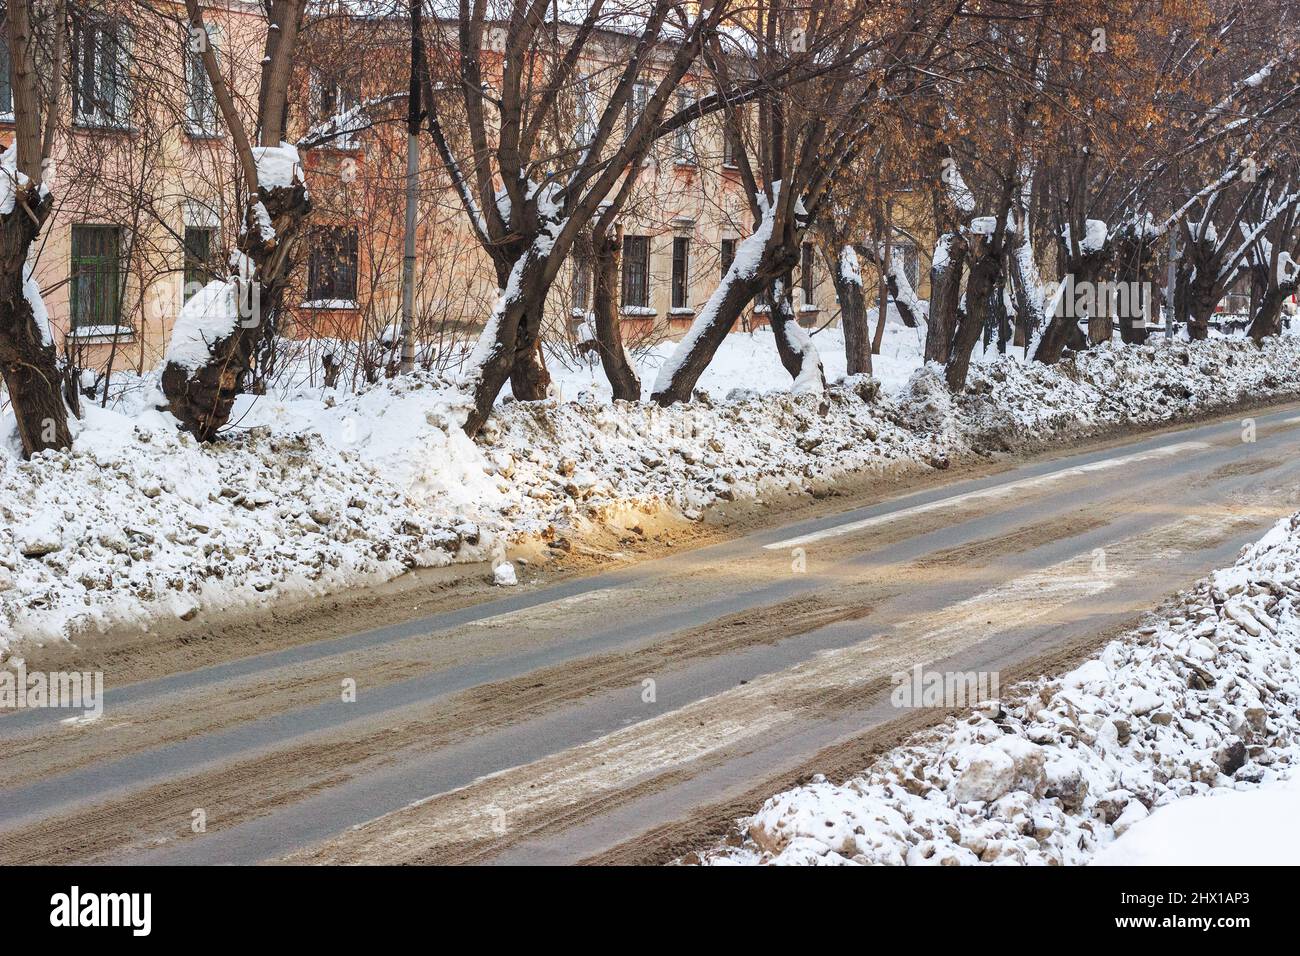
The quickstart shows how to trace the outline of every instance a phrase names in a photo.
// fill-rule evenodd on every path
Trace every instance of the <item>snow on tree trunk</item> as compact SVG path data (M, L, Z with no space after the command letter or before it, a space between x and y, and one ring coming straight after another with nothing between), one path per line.
M204 441L211 441L228 422L237 396L242 393L255 353L266 337L274 335L291 252L310 208L310 199L302 177L296 148L283 142L279 147L260 147L254 150L259 184L258 200L249 205L231 263L231 274L225 279L214 280L184 306L176 322L164 361L162 385L169 409L185 429Z
M1264 271L1262 292L1258 295L1258 301L1252 312L1252 321L1247 334L1257 343L1270 336L1281 335L1281 313L1285 300L1300 289L1300 263L1296 263L1288 252L1279 250L1276 254L1276 264L1269 263Z
M871 374L873 369L864 289L858 256L852 245L844 245L832 274L833 282L840 304L846 356L846 370L848 375Z
M924 357L927 362L936 362L946 365L951 355L956 328L963 267L967 253L967 241L960 233L950 232L940 236L936 242L931 269L931 300L925 345Z
M1054 364L1059 361L1065 349L1082 350L1088 343L1079 328L1072 309L1064 306L1062 300L1070 287L1070 283L1061 283L1053 300L1046 305L1045 310L1051 317L1032 339L1027 351L1031 360L1045 364Z
M1045 294L1041 278L1033 252L1033 247L1026 223L1022 222L1020 229L1015 234L1015 243L1010 253L1008 261L1013 302L1016 315L1016 331L1015 344L1027 347L1045 323Z
M464 426L465 432L472 437L477 434L489 417L496 398L515 367L519 327L531 309L539 309L546 292L546 259L551 249L534 244L524 251L514 264L481 333L462 370L461 386L470 393L472 408Z
M696 384L745 307L765 284L765 275L772 275L793 267L798 260L798 246L791 250L783 245L767 249L774 230L776 202L765 206L758 228L740 243L729 270L695 318L687 332L658 373L652 393L653 400L664 406L689 400Z
M800 326L792 304L793 270L789 269L771 285L771 309L770 318L777 347L783 366L794 380L791 391L796 394L825 391L826 385L824 370L819 354L808 332Z
M627 355L621 333L621 326L618 310L618 281L620 265L620 244L616 235L608 234L593 238L591 258L593 281L593 306L596 346L606 375L610 383L614 400L639 401L641 392L641 384Z
M68 412L77 413L77 392L71 385L66 364L59 357L38 285L29 273L28 254L54 204L49 191L36 186L16 169L16 147L11 144L0 159L0 349L0 367L17 424L23 454L27 457L44 450L67 448L71 443Z
M916 328L924 316L924 308L906 273L905 264L901 251L894 250L889 267L886 272L888 294L905 326L909 328Z

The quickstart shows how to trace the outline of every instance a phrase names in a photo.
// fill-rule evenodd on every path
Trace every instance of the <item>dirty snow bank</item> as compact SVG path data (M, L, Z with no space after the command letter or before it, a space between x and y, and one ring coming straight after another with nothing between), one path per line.
M836 786L823 778L769 799L754 817L740 822L747 836L740 845L716 848L702 855L710 863L842 864L1020 864L1264 862L1282 838L1295 848L1300 794L1292 777L1300 750L1300 514L1281 522L1236 561L1182 595L1170 611L1109 644L1098 656L1060 678L1017 685L1001 702L991 702L882 756L867 771ZM1267 827L1290 813L1291 821L1277 832Z
M467 408L458 389L426 373L385 382L356 394L306 387L240 401L230 439L204 448L177 432L152 379L136 380L113 409L88 406L71 452L21 461L11 415L0 418L0 653L17 637L47 640L117 625L145 626L157 620L329 592L390 579L411 567L501 558L505 542L529 536L564 539L596 524L633 528L639 515L662 508L693 515L712 503L829 485L848 473L892 474L947 465L952 456L981 455L1103 431L1116 425L1173 420L1243 402L1300 394L1300 343L1287 337L1260 348L1236 341L1100 349L1052 369L1007 358L973 368L970 391L953 399L936 368L919 370L897 394L882 394L876 381L858 377L832 389L824 416L817 396L738 389L684 406L612 403L582 392L572 402L504 403L475 444L459 430Z

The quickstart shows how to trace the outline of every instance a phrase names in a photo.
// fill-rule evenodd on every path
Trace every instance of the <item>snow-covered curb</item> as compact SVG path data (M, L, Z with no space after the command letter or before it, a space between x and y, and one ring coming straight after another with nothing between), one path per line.
M1247 803L1223 797L1216 807L1182 805L1180 801L1266 786L1277 794L1250 804L1272 811L1279 805L1300 809L1295 787L1287 784L1300 754L1300 523L1300 513L1279 523L1236 561L1181 596L1173 610L1107 645L1100 654L1062 677L1015 686L1005 698L948 722L881 756L870 769L838 786L822 779L773 797L741 827L748 836L742 845L707 850L702 857L709 863L840 864L1070 864L1148 860L1155 855L1151 836L1175 830L1196 841L1178 852L1183 861L1213 862L1233 854L1214 831L1189 834L1183 823Z
M966 394L950 397L937 369L921 369L896 395L881 394L876 382L857 378L832 389L824 416L818 396L735 390L727 396L676 407L602 402L581 393L575 402L505 403L476 444L462 435L463 395L430 374L404 377L352 394L307 388L243 403L234 438L207 448L193 443L162 413L154 381L143 379L115 409L88 408L72 451L21 462L12 441L0 452L0 654L15 638L58 639L84 631L251 606L389 580L411 567L501 558L505 543L531 536L572 536L597 523L632 527L642 513L666 508L692 515L711 504L830 484L850 473L892 474L947 465L955 456L984 455L1105 432L1119 426L1178 420L1242 404L1300 394L1300 341L1288 337L1259 348L1243 340L1098 349L1053 369L1004 359L974 366Z

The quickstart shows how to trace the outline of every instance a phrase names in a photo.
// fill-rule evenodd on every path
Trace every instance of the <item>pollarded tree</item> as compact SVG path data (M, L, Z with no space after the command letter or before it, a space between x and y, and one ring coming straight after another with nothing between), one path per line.
M722 107L717 94L670 110L674 92L695 65L705 41L716 35L730 9L746 5L738 0L697 5L671 0L591 0L557 5L551 0L460 0L456 18L436 23L427 49L431 67L424 86L427 128L475 236L493 262L501 292L484 329L463 367L462 382L474 402L464 428L472 436L481 428L507 379L518 399L544 398L548 377L539 353L545 300L569 253L586 238L608 239L606 217L599 216L640 172L641 159L654 141ZM754 95L753 83L741 96ZM582 121L572 122L575 106Z
M787 295L807 230L829 204L833 184L861 155L878 117L908 98L927 76L926 68L941 54L940 41L963 4L936 1L889 9L867 2L834 3L763 0L753 4L741 30L729 37L752 51L753 67L759 77L801 72L808 78L797 87L771 91L758 97L756 122L743 124L738 106L726 110L742 182L750 198L754 232L738 245L731 267L657 376L652 397L663 405L690 400L695 384L747 305L764 289L771 289L773 329L782 360L800 389L824 386L820 361L809 337L794 320ZM720 91L737 87L730 59L713 51L708 61Z
M0 155L0 369L12 404L24 455L70 446L69 414L78 414L78 400L64 361L59 357L39 289L29 270L29 254L53 208L54 197L44 178L49 165L57 122L67 36L65 3L57 2L37 33L31 0L8 0L5 15L11 62L10 78L15 128L13 143Z
M285 141L290 82L307 0L270 0L267 6L267 26L255 123L251 130L236 105L227 74L221 68L198 0L186 0L191 50L199 56L225 126L233 139L246 206L227 278L214 280L187 302L176 322L164 361L162 385L170 409L185 429L203 440L211 440L228 422L236 397L243 392L256 349L274 329L294 250L311 207L296 148Z

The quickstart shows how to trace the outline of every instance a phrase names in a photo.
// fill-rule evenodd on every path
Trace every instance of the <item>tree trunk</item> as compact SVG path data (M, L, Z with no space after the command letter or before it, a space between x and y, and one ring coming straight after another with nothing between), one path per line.
M1045 321L1045 306L1041 281L1026 228L1023 224L1008 258L1008 269L1015 316L1014 345L1026 348Z
M832 273L832 279L840 304L846 355L846 370L848 375L871 374L873 370L864 292L860 272L855 266L856 260L845 262L846 256L852 249L843 251L838 258Z
M0 217L0 370L8 390L25 458L48 449L68 448L72 440L67 417L78 410L77 392L68 379L69 371L60 359L46 320L39 322L24 287L27 255L52 207L54 198L47 192L43 198L34 186L16 189L15 209Z
M957 326L957 316L963 267L967 254L967 241L958 233L945 233L937 239L933 266L931 270L931 305L926 337L924 357L926 362L936 362L946 365L951 355Z
M605 373L610 383L614 399L634 402L640 399L641 385L628 358L621 335L621 324L618 312L618 282L620 270L621 244L616 234L592 238L593 309L597 347Z
M541 311L530 311L520 324L519 340L510 377L512 392L516 399L527 401L539 401L547 398L551 381L543 356L543 346L540 335Z
M992 292L999 284L1001 277L1000 257L977 248L972 254L966 294L966 314L959 322L955 339L945 370L945 375L950 391L957 392L964 388L974 347L979 340L986 318ZM982 241L981 246L988 243L987 239Z
M803 356L791 340L789 329L790 323L798 324L792 302L793 270L789 270L780 277L772 282L769 287L769 300L771 304L769 316L779 357L783 366L793 380L798 378L802 368Z
M241 394L255 353L267 335L276 335L278 312L289 265L289 258L311 205L305 187L300 183L258 191L272 225L269 237L260 228L256 206L250 206L238 244L239 251L251 260L257 296L230 334L208 345L208 360L194 371L169 361L162 375L162 386L170 410L186 429L202 441L211 441L228 422L236 399Z
M784 367L794 381L794 390L800 392L814 390L825 392L826 380L822 362L810 335L800 325L792 304L793 268L787 270L783 277L773 282L770 293L772 305L770 316L778 352Z
M1281 311L1286 298L1296 291L1296 283L1287 283L1281 286L1270 281L1266 288L1259 297L1258 306L1254 312L1248 334L1257 343L1270 336L1277 336L1281 334Z
M465 432L472 437L477 434L490 415L497 396L507 380L511 380L516 363L516 344L519 340L520 326L529 312L539 312L549 285L546 259L529 247L512 268L485 328L467 362L468 370L463 383L471 395L473 406L464 426Z
M540 401L547 397L551 380L544 359L541 333L544 314L543 303L539 302L535 307L528 310L519 324L514 361L510 377L512 392L517 400Z
M715 291L697 317L697 324L690 329L659 374L651 399L664 406L689 401L699 379L746 306L750 303L766 281L756 269L756 274L742 279L731 272Z

